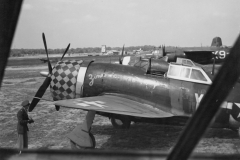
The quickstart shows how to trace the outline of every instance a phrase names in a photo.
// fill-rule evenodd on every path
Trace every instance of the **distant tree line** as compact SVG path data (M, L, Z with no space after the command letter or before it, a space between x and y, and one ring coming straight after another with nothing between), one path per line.
M23 57L24 55L28 55L32 56L37 55L46 54L45 51L45 49L11 49L10 56L13 57ZM86 53L100 53L101 51L101 47L90 47L86 48L73 48L69 49L68 53L79 53L77 54ZM146 45L142 46L133 46L125 47L124 50L128 52L132 52L134 50L139 50L141 47L141 50L146 51L153 50L155 46L149 45ZM65 48L61 49L48 49L48 53L51 54L60 54L64 53L65 49ZM116 50L121 51L122 49L122 47L108 47L105 49L110 50Z

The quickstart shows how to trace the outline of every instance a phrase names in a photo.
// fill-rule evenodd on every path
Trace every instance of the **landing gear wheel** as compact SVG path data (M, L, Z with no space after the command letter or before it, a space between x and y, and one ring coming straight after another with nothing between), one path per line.
M127 116L121 116L120 118L116 118L112 117L111 120L111 122L114 128L123 129L129 129L131 124L131 121L129 117Z
M84 149L94 149L96 147L96 143L95 138L91 132L89 132L89 135L91 138L93 146L91 147L82 147L77 144L71 140L70 139L70 143L71 149L75 150Z

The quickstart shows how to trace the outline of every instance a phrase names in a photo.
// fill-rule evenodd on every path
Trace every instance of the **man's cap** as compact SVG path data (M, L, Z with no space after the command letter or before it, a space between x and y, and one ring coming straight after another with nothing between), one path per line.
M21 105L24 106L30 105L29 101L28 100L24 100Z

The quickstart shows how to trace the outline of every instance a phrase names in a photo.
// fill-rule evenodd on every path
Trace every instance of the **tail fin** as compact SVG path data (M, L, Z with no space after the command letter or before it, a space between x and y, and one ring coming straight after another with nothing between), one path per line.
M211 46L219 47L222 46L222 41L220 37L216 37L214 38L213 38Z

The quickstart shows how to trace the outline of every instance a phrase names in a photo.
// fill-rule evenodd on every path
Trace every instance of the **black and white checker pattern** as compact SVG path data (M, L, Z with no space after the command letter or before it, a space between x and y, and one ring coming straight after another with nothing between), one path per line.
M64 61L59 61L55 66L53 69L51 76L50 90L53 98L55 100L71 99L75 98L76 93L76 87L78 71L79 71L81 63L84 62L81 60L77 61L73 60L69 61L70 60L66 60Z

